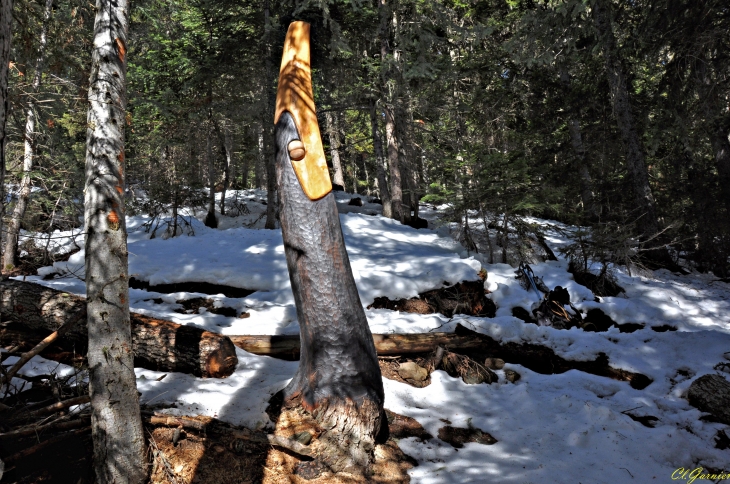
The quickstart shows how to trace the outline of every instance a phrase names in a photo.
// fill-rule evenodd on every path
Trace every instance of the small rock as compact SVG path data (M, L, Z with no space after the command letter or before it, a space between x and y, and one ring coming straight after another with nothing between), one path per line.
M408 361L410 362L401 363L398 369L398 373L403 379L407 380L409 379L417 381L424 381L428 376L428 371L414 362Z
M497 370L501 370L504 367L505 363L503 359L497 358L489 357L485 359L484 365L488 368Z
M293 435L292 439L304 445L309 445L312 439L312 434L309 432L305 431L297 433Z
M246 312L242 312L239 316L240 320L241 319L249 318L250 317L250 313Z
M512 383L514 383L520 379L521 375L515 371L514 370L506 369L508 370L504 370L506 380Z

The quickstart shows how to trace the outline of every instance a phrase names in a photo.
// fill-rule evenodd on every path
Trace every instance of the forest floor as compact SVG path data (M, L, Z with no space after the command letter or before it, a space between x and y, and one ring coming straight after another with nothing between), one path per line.
M614 296L600 296L575 281L559 251L575 228L535 218L557 260L530 264L548 288L566 287L572 304L584 315L597 308L614 324L606 331L565 330L530 323L513 315L531 311L538 301L536 291L523 289L511 265L486 263L484 255L471 253L455 241L439 207L424 207L421 214L431 228L417 230L381 217L379 204L349 205L352 194L336 193L346 244L362 303L366 307L382 296L395 300L479 278L479 270L486 269L485 289L497 308L495 317L409 313L383 309L365 309L373 333L452 332L459 325L504 344L537 345L576 365L560 369L538 367L518 358L492 368L497 380L490 384L468 384L440 369L421 382L401 379L396 366L410 358L381 358L392 439L377 448L375 475L367 482L459 483L670 482L679 468L730 472L729 427L706 417L686 401L687 388L697 377L730 369L730 285L709 274L676 274L665 270L633 272L614 266L615 281L624 291ZM299 332L280 230L262 230L265 191L249 190L230 194L229 206L246 207L236 216L221 216L219 229L207 229L193 215L184 236L165 238L161 227L153 237L145 228L150 219L141 215L128 217L130 276L134 278L129 301L134 312L231 335L254 334L295 334ZM143 408L159 414L215 419L223 425L291 436L309 427L295 411L272 412L269 401L293 376L297 363L238 351L238 369L226 379L203 379L184 374L135 369ZM174 440L175 426L148 426L155 462L152 482L201 483L268 482L354 482L345 477L323 476L307 481L297 469L300 459L293 454L219 433L184 428ZM24 279L83 295L83 235L55 232L50 245L57 255L82 249ZM71 367L37 357L28 363L9 390L39 391L43 374L66 379L76 371ZM19 466L5 474L19 482L81 482L88 453L64 458L66 463L83 462L66 467L67 480L32 478L32 462L25 477ZM582 371L580 363L605 358L612 368L648 377L647 386ZM77 448L88 448L88 435L79 430Z

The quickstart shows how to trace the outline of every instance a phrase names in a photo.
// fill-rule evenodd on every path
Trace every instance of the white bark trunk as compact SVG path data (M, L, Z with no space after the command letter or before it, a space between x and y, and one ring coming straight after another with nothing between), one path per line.
M344 180L339 151L340 146L339 139L339 135L337 126L336 117L328 112L325 114L330 145L330 150L333 168L333 182L334 184L344 188L345 184Z
M92 438L94 446L94 467L98 483L144 483L146 478L145 440L142 427L133 361L128 291L128 260L124 202L124 126L126 102L125 84L128 19L128 4L126 0L97 0L92 56L87 124L86 178L85 195L87 315L89 342L88 352L89 378L92 413Z

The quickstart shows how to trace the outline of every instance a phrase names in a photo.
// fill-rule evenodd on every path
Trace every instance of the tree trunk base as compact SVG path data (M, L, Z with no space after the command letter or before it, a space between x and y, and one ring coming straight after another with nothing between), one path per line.
M359 404L351 400L327 402L323 402L312 413L316 421L322 429L322 433L319 437L316 448L319 459L335 473L344 472L359 475L368 475L371 471L371 465L374 459L375 439L379 432L382 423L386 426L377 404L366 398Z

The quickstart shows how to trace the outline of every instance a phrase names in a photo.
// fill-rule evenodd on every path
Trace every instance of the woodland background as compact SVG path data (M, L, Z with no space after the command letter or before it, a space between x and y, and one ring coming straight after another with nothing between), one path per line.
M730 233L730 6L722 0L592 1L451 0L325 1L138 0L132 3L128 46L126 154L127 210L163 215L189 205L208 206L207 225L215 225L216 198L227 189L268 188L267 228L276 227L276 200L273 170L273 108L283 36L291 19L312 23L313 77L319 120L335 183L348 191L380 197L386 215L418 227L418 201L452 206L454 220L462 224L462 241L472 250L488 254L489 262L510 262L507 250L471 237L465 213L478 214L485 226L532 230L520 217L531 215L592 227L591 247L581 246L583 256L623 262L662 247L663 254L652 259L667 264L682 258L721 277L729 277ZM7 193L3 198L4 270L49 264L50 255L34 246L15 248L18 228L46 232L82 225L87 101L94 8L89 2L74 0L18 0L14 7L5 162ZM149 194L138 202L134 193Z

